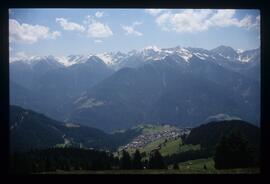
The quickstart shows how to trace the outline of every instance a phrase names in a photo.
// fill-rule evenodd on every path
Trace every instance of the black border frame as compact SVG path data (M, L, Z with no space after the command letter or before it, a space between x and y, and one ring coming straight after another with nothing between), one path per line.
M98 0L94 1L86 0L13 0L2 0L0 10L1 25L0 28L0 57L1 55L0 64L0 78L1 82L0 99L0 139L1 151L0 162L3 170L1 173L8 173L8 168L9 164L8 160L9 156L9 91L9 40L8 20L9 16L8 9L11 8L198 8L203 9L207 8L212 9L259 9L261 13L261 140L262 144L261 149L261 174L265 174L267 163L267 148L266 148L268 137L267 133L269 125L269 101L270 103L269 95L270 93L268 84L270 84L269 79L269 53L266 49L270 48L269 43L269 22L268 17L270 17L267 7L267 3L259 0L226 0L222 1L214 0L215 1L207 0L136 0Z

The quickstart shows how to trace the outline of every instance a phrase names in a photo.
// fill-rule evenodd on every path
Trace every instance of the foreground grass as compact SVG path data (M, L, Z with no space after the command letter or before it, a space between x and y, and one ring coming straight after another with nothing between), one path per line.
M179 163L178 165L180 170L186 171L187 172L200 171L213 172L217 171L214 166L214 162L213 158L208 158L206 159L201 159L191 160L184 162ZM171 168L172 168L172 165L168 167Z
M241 168L233 169L219 170L215 169L214 165L214 161L213 158L208 158L206 159L201 159L186 161L188 162L183 162L178 164L180 170L176 170L172 169L172 165L169 166L167 170L152 170L148 169L142 170L100 170L102 171L87 170L65 171L59 170L55 172L44 172L40 174L140 174L144 175L159 174L259 174L261 169L257 168ZM206 166L206 169L203 167Z
M239 169L221 170L217 170L213 171L209 170L210 171L200 170L175 170L171 169L165 170L110 170L94 171L90 170L72 171L64 171L48 172L44 172L39 174L116 174L114 175L121 174L138 174L142 175L161 174L258 174L260 173L258 168L248 168L246 169Z

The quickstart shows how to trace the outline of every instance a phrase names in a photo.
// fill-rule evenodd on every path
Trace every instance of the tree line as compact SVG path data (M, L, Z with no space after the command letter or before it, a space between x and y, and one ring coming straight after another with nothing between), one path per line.
M138 150L131 156L127 151L123 150L120 158L107 151L102 151L85 149L75 148L48 148L50 149L38 150L33 150L29 152L25 153L15 153L11 154L10 159L10 169L9 167L11 173L27 173L46 172L60 170L70 171L75 170L104 170L119 169L123 170L136 169L166 169L167 167L161 155L158 151L155 151L150 154L149 160L143 161L141 154Z

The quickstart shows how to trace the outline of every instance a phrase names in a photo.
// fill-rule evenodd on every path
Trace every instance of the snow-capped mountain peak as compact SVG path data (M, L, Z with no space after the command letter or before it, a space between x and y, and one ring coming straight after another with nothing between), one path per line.
M236 49L236 51L239 55L240 54L244 52L246 50L242 49L238 48L240 49Z
M35 65L39 63L45 63L49 65L58 65L58 66L62 65L58 60L57 58L51 55L47 55L49 56L35 56L23 57L15 58L11 58L11 63L14 62L20 62L30 65L32 68Z
M111 54L107 52L102 53L95 55L104 61L104 63L106 63L108 65L112 65L113 63L113 59Z
M87 55L72 55L64 56L56 57L59 63L63 64L64 66L68 67L75 64L83 63L87 62L87 60L93 56L94 56L93 54L89 54Z
M20 61L33 66L38 63L45 62L49 65L59 65L67 67L71 66L75 64L79 64L87 62L98 61L102 60L107 66L117 70L123 67L136 67L141 65L146 62L157 61L157 62L161 61L162 63L166 57L171 56L177 60L177 62L184 62L189 63L191 58L194 56L201 60L216 62L222 65L223 62L236 62L247 63L251 62L255 60L259 60L260 48L251 50L246 50L238 49L234 50L233 48L226 46L220 46L216 48L211 50L201 49L202 48L181 47L179 46L171 48L159 48L156 46L149 46L139 50L133 50L127 53L115 52L105 52L96 54L82 55L77 55L59 56L55 57L51 55L47 56L37 56L14 58L10 58L11 62ZM98 58L98 59L93 58L89 59L94 56Z
M259 59L260 54L260 50L259 48L257 49L249 50L243 51L243 52L239 54L239 56L238 60L243 63L248 63L254 61L258 61Z
M148 46L143 49L145 51L147 51L151 50L155 52L161 52L161 49L154 45L152 46Z
M119 52L115 53L111 52L103 52L105 53L96 54L96 56L103 60L105 64L109 65L110 66L114 66L118 64L122 60L127 57L127 54L126 54Z
M175 51L179 57L180 56L183 60L184 58L184 61L189 62L190 58L193 56L192 52L191 52L185 48L181 47L176 47L176 50Z

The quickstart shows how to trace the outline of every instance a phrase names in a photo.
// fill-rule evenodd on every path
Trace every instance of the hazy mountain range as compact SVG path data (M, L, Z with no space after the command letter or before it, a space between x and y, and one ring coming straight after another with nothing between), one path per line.
M10 104L16 105L37 111L60 121L71 122L87 125L107 131L123 128L127 128L143 122L152 123L160 122L182 126L195 126L212 117L217 117L221 114L242 119L258 125L260 121L260 48L246 51L236 50L226 46L220 46L211 50L196 48L189 48L177 47L165 49L161 49L153 46L125 53L105 53L93 55L72 55L65 57L56 57L52 56L42 57L33 57L21 60L13 60L10 64Z

